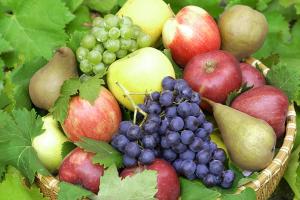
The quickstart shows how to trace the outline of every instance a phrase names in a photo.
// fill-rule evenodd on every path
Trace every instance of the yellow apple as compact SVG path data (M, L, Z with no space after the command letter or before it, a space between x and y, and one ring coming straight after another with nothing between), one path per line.
M162 79L167 76L175 77L174 69L171 63L167 57L160 51L154 48L150 47L146 47L138 50L130 54L123 58L116 61L109 66L107 77L107 83L110 90L119 102L127 108L131 110L134 109L132 105L128 99L124 95L124 93L116 83L119 82L123 86L130 92L137 94L131 96L135 103L138 104L143 103L145 95L139 95L142 93L157 91L161 91L162 87L161 86Z
M40 160L49 171L52 172L56 171L59 167L63 159L61 154L63 143L67 141L67 139L63 132L59 129L58 122L51 116L53 115L48 115L42 118L42 119L44 123L43 125L43 129L45 130L42 134L34 138L32 146L36 150L38 157Z
M117 15L122 16L126 16L130 17L133 21L133 23L141 27L143 31L151 36L151 46L158 40L161 35L163 26L164 24L169 18L174 16L174 14L170 7L162 0L127 0L127 1L118 12Z

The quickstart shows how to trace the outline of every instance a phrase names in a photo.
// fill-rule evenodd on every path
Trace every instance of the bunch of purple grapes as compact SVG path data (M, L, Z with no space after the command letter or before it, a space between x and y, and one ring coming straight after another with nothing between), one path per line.
M121 121L118 134L113 137L112 145L123 153L123 162L126 167L136 166L138 163L145 164L151 164L155 158L163 158L172 164L178 173L191 180L198 178L208 187L218 185L224 188L230 188L234 180L234 173L230 170L226 170L224 165L226 160L226 155L223 149L219 148L210 138L210 134L213 130L213 124L207 121L204 114L199 106L201 101L200 95L192 90L183 79L174 79L170 77L165 77L162 82L163 92L154 92L145 98L145 103L138 106L147 114L147 118L140 126L136 125L129 121ZM141 121L143 117L141 114L139 117Z

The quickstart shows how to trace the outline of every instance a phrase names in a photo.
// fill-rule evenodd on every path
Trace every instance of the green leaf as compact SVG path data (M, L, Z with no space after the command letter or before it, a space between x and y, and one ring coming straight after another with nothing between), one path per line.
M80 31L76 31L74 32L70 35L70 39L67 43L67 46L73 50L75 53L77 49L80 45L80 43L83 37L86 33L87 32Z
M296 115L296 120L297 132L294 144L294 149L298 147L300 144L300 128L299 130L300 124L300 107L295 105Z
M244 92L245 92L251 89L252 87L253 89L253 85L251 86L247 86L247 83L244 83L240 88L229 93L226 100L226 105L230 106L230 105L234 100L237 97Z
M286 8L292 6L294 6L296 9L298 16L300 13L300 0L279 0L279 3Z
M21 171L24 176L28 179L30 183L33 183L35 176L36 172L38 172L45 175L49 174L45 167L41 164L32 145L33 138L39 135L43 132L42 128L43 124L41 117L37 116L35 110L29 111L25 109L21 110L14 110L11 115L4 111L0 111L0 153L0 163L7 165L11 165L15 167Z
M198 6L204 9L208 12L214 17L218 17L223 11L224 9L225 8L221 7L222 3L221 4L222 0L163 0L167 3L170 4L171 7L174 12L176 13L185 6L192 5Z
M87 6L83 5L79 7L74 14L75 16L74 20L73 20L67 25L66 30L69 34L73 33L76 31L87 31L91 28L86 25L91 22L90 12Z
M4 39L1 33L0 36L0 55L5 52L9 52L9 51L13 50L13 49L9 42Z
M191 181L184 178L180 178L181 192L181 199L184 200L199 200L199 197L201 197L201 200L214 200L221 196L222 195L218 192L211 189L205 187L202 182L198 181Z
M35 185L31 185L30 189L26 186L24 178L22 176L19 171L12 167L8 167L8 168L7 172L5 176L5 180L1 183L0 184L0 191L1 197L0 195L0 200L45 200L48 198L43 197L43 194L41 194L40 189Z
M80 200L83 198L93 195L93 193L79 186L75 185L65 182L64 183L63 181L59 183L59 189L60 187L58 194L58 200Z
M92 104L96 100L99 95L100 90L103 84L104 85L105 83L103 79L102 79L106 72L102 73L104 74L98 74L90 78L86 81L82 83L79 87L79 93L80 97L87 100Z
M155 200L155 195L157 192L157 172L152 170L145 170L132 176L129 176L122 180L121 179L118 174L117 168L113 165L104 171L104 176L101 177L101 181L99 193L97 199L100 200L116 200L120 199L125 200L141 199L146 200Z
M66 4L66 5L70 10L72 12L76 11L80 5L85 1L83 0L63 0Z
M93 163L97 163L103 165L104 165L105 168L114 165L118 167L119 168L123 165L122 158L122 154L115 149L109 144L105 142L82 137L81 141L74 143L78 146L89 152L95 153L94 157L93 158Z
M280 63L278 65L274 65L268 73L266 78L269 84L270 84L284 91L285 93L288 97L290 101L295 101L300 102L299 94L300 88L300 69L289 67Z
M290 157L289 163L284 175L285 180L286 180L295 194L295 199L300 199L300 166L299 162L300 152L300 145L298 145L298 146L292 153Z
M118 0L86 0L87 4L90 9L95 10L103 14L111 13L118 5Z
M182 68L179 67L173 59L171 53L169 49L164 49L163 52L168 58L172 64L174 69L176 78L179 79L183 77L183 72Z
M73 142L67 141L63 143L61 154L62 158L66 157L75 147L76 149L76 146Z
M258 10L262 11L266 9L267 9L268 5L268 4L272 2L272 0L259 0L256 7Z
M230 7L234 5L241 4L249 6L253 8L255 8L257 4L258 0L229 0L226 6L226 8Z
M225 194L222 196L222 200L256 200L256 195L255 191L251 188L247 188L244 190L239 194Z
M0 183L1 183L7 170L6 169L6 165L0 164Z
M9 42L13 48L17 51L17 57L23 57L27 62L37 57L43 57L49 60L52 56L54 49L65 44L67 37L64 31L65 24L69 23L73 19L73 15L69 11L65 5L59 0L38 0L40 1L32 0L0 0L0 7L4 7L11 12L7 13L0 13L0 32L5 40Z

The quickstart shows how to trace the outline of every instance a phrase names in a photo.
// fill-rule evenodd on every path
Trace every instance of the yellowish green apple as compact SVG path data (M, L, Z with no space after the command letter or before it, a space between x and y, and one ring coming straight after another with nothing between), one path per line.
M118 12L117 15L122 16L126 16L130 17L133 21L133 23L141 27L143 30L145 32L151 36L151 46L158 40L161 35L163 26L164 24L169 18L174 16L174 14L170 7L162 0L127 0L127 1Z
M134 94L131 96L134 102L137 104L143 103L145 95L139 95L144 93L156 91L161 91L161 83L163 78L167 76L175 77L174 69L171 63L167 57L160 51L154 48L150 47L146 47L138 50L130 54L123 58L118 60L111 64L108 70L107 78L107 82L109 89L120 103L130 110L134 109L132 105L128 99L124 95L124 93L121 89L117 84L117 82L124 87L130 92Z
M34 138L33 143L33 147L36 151L39 159L50 172L54 172L54 171L58 170L63 158L62 157L61 153L63 145L63 143L67 141L67 138L59 128L58 122L51 116L53 115L48 115L42 118L42 119L44 123L43 125L43 129L45 130L42 134Z

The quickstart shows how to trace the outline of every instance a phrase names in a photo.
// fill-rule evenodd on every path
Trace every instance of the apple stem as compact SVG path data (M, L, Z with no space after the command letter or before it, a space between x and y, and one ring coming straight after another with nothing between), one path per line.
M126 97L129 101L133 107L134 108L134 112L133 123L136 124L136 120L137 112L141 113L144 117L143 121L141 122L143 123L147 117L147 113L145 112L138 106L136 104L130 95L132 95L123 85L118 82L116 82L116 86L117 84L119 88L123 91L124 95L124 97Z

